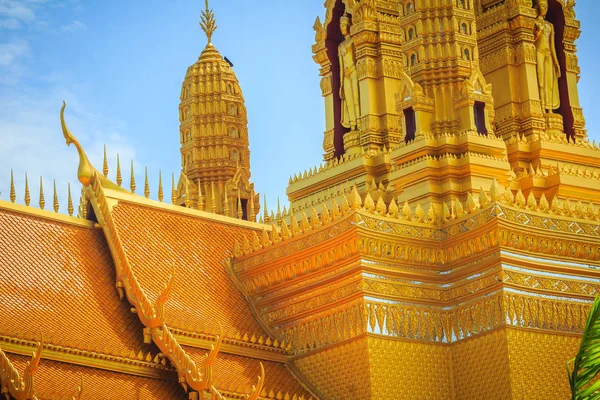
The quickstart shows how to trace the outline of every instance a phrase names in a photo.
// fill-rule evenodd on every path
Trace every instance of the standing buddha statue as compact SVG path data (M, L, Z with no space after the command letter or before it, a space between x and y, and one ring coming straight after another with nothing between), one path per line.
M538 0L537 4L538 12L538 16L535 22L534 31L537 62L537 68L539 92L542 108L546 113L551 113L560 107L560 96L558 83L558 79L561 75L560 65L557 56L555 44L555 30L553 24L549 22L545 19L548 11L548 0Z
M358 79L356 67L354 43L350 35L350 19L346 14L340 18L340 29L345 38L340 44L338 49L340 65L340 96L342 103L342 113L341 124L346 128L350 128L352 132L357 130L357 121L360 114Z

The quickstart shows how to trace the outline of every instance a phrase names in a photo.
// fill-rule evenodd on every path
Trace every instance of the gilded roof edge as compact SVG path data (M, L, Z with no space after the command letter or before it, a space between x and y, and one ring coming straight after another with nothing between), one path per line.
M65 223L81 227L91 228L95 228L95 223L88 220L57 213L49 210L43 210L18 204L11 203L0 199L0 210L4 210L37 217L56 222Z

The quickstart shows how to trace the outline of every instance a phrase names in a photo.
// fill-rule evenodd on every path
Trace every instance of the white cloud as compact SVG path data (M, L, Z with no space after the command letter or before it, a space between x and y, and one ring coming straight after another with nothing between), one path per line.
M21 58L29 54L30 50L28 42L22 39L14 41L10 43L0 43L0 67L7 67L12 65L17 62Z
M22 27L22 25L18 19L14 18L4 18L0 19L0 29L18 29Z
M80 31L88 29L87 28L85 24L79 21L75 20L68 24L61 27L61 31L66 32L75 32Z
M73 201L77 202L80 187L77 177L78 156L75 148L66 146L60 126L59 114L61 103L59 99L65 98L68 102L66 113L66 119L72 133L79 139L93 164L100 170L102 169L103 147L106 143L111 174L110 178L114 179L117 152L119 153L123 172L123 182L129 183L129 161L135 159L135 149L122 133L123 129L122 123L105 118L91 112L79 103L75 95L61 90L25 93L12 93L0 95L0 170L0 199L8 201L10 193L10 169L14 169L17 202L24 203L24 176L28 173L32 205L37 206L39 195L39 178L43 176L46 209L52 209L52 183L55 178L62 213L66 211L67 197L67 182L71 184ZM139 167L137 173L138 187L143 186L143 177Z
M0 18L4 20L5 19L26 22L30 22L36 19L35 7L46 2L45 0L0 0Z

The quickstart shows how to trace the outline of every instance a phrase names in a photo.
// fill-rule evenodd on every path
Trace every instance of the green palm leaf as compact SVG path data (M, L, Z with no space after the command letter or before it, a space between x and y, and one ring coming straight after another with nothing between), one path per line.
M567 363L567 367L572 395L572 400L600 400L600 380L593 381L596 376L600 371L600 299L597 295L591 310L583 333L579 350L575 358ZM573 369L572 374L569 370L569 364L573 364Z

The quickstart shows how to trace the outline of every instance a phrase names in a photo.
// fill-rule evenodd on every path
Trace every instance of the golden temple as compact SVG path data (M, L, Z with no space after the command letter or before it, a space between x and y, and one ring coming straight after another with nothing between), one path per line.
M112 181L106 159L100 172L67 126L64 104L60 119L66 143L78 150L81 197L76 218L70 191L67 215L60 214L55 187L51 211L40 189L39 209L32 207L28 180L22 206L11 183L10 201L0 201L0 391L8 399L277 399L281 400L450 399L565 399L571 396L564 364L575 356L593 299L600 291L600 148L588 140L577 90L579 69L575 42L581 32L572 0L325 0L325 20L315 20L314 59L319 66L325 110L324 163L289 178L288 203L271 213L261 205L250 176L249 130L242 91L232 67L210 41L218 26L207 2L200 22L209 42L184 77L180 101L181 174L168 193L160 183L154 200L145 175L143 195L137 195L133 172L128 190L123 187L120 164Z

